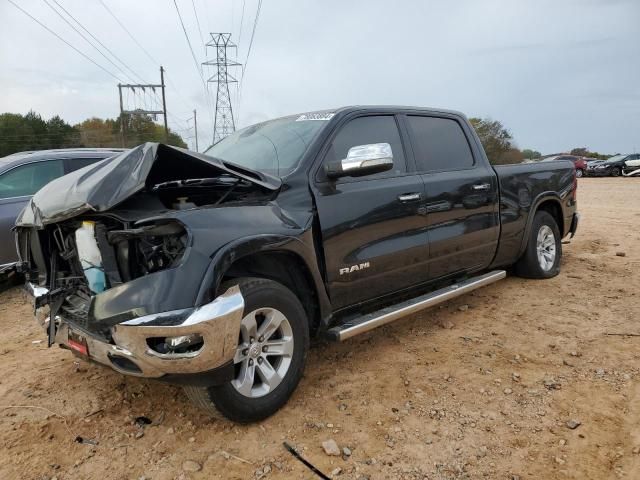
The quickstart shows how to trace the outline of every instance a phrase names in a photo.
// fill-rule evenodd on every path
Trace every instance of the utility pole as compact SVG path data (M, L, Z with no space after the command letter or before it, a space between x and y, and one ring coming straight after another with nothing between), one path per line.
M122 137L122 146L126 147L126 126L125 115L136 114L159 115L163 115L164 119L165 137L165 142L168 142L168 133L167 116L165 92L164 73L162 65L160 68L161 84L118 84L120 103L121 131ZM135 95L136 89L139 89L146 93L146 89L151 89L155 95L157 89L161 89L162 105L162 110L157 110L141 108L137 108L132 110L124 108L122 90L125 89L130 89Z
M119 95L120 113L121 127L121 144L124 149L125 146L125 123L123 111L122 87L122 86L123 85L119 84L118 83Z
M216 59L203 62L203 65L217 66L217 72L206 82L217 83L216 106L215 113L213 143L214 145L227 136L235 131L235 124L232 105L229 90L229 83L237 83L237 79L232 76L228 71L228 67L232 67L241 66L241 64L228 58L227 49L237 49L236 45L230 41L231 33L210 33L212 40L205 45L208 47L215 47L216 51Z
M197 119L197 112L194 108L193 113L194 122L195 142L195 149L197 153L199 151L198 142L198 138Z
M161 80L162 100L162 104L164 113L163 118L164 116L165 138L165 142L168 143L168 137L169 133L168 132L167 117L166 113L167 109L166 108L165 89L164 74L164 70L162 66L160 68Z

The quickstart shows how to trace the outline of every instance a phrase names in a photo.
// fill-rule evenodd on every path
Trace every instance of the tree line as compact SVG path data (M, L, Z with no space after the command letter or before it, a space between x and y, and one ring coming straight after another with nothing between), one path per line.
M29 111L26 115L11 113L0 114L0 157L23 151L65 148L90 147L122 147L123 136L121 130L121 116L114 119L105 119L94 117L72 126L57 115L47 120L43 119L41 115L33 111ZM143 114L124 114L125 134L125 147L132 147L145 142L161 142L185 148L188 146L179 134L169 129L168 142L165 141L165 135L164 126L154 122L151 116Z
M519 150L510 131L499 121L486 118L470 118L470 122L476 131L480 139L489 160L493 165L519 163L525 160L537 160L543 158L543 155L538 151L530 149ZM571 149L570 154L589 158L606 159L613 156L596 152L591 152L587 147L580 147ZM568 152L557 152L559 154Z
M37 112L31 111L25 115L10 113L0 114L0 157L23 151L63 148L88 147L121 147L123 138L121 130L121 116L114 119L92 117L72 126L57 115L45 121ZM489 160L493 164L502 164L519 163L526 159L533 160L542 158L542 154L538 151L530 149L519 150L510 131L499 121L487 118L469 118L479 137ZM151 116L144 114L124 114L125 136L125 147L132 147L148 141L165 143L165 134L163 126L153 121ZM611 156L590 151L585 147L571 149L570 154L587 157L605 159ZM169 144L185 148L188 146L181 136L169 129Z

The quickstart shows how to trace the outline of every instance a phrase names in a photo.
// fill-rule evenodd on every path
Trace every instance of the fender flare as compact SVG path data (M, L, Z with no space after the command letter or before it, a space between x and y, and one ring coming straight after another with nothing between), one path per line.
M524 253L527 245L533 222L534 217L539 207L542 203L550 200L556 202L561 212L563 212L561 196L554 192L541 192L532 203L530 208L518 256L519 259ZM564 231L564 224L558 226L562 234Z
M207 293L211 285L219 286L224 274L234 262L249 255L266 252L282 252L292 254L301 260L312 280L318 302L318 307L322 321L326 321L331 315L331 306L323 279L318 266L315 260L316 256L312 246L310 246L298 237L273 234L261 234L240 238L226 244L211 255L211 261L208 266L196 298L196 306L203 304L206 300Z

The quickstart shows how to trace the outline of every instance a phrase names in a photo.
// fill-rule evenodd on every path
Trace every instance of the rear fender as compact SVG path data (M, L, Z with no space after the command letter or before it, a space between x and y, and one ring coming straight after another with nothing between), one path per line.
M519 253L518 258L523 254L526 248L531 230L534 217L541 204L547 201L552 201L556 203L563 217L562 199L556 192L543 192L534 201L530 209ZM563 237L565 232L564 220L563 218L563 223L558 226Z

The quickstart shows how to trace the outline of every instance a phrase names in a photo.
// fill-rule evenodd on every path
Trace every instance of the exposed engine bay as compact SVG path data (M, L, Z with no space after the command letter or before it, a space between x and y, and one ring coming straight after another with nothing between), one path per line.
M72 220L48 226L42 231L31 230L28 236L29 248L25 250L35 268L25 274L32 280L39 277L41 281L45 280L53 301L49 304L52 310L59 310L65 317L86 328L92 296L108 289L137 278L175 266L179 263L188 244L188 235L183 225L174 220L161 220L148 224L133 226L111 215L101 215ZM100 254L99 263L85 266L81 249L78 244L77 233L87 223L93 224L95 235L95 244ZM89 270L101 271L104 281L98 289L93 283ZM44 263L44 257L49 259L48 265Z
M250 182L230 175L221 175L213 178L198 178L166 181L153 186L151 191L160 201L165 208L180 210L196 207L207 206L215 206L226 202L241 201L264 198L264 192L256 191L256 186Z
M41 305L49 305L52 318L59 314L79 327L96 332L96 325L90 325L94 298L102 293L143 277L178 266L190 245L190 233L180 218L191 210L269 201L280 187L279 179L185 150L158 144L146 144L119 155L80 170L52 182L35 195L17 222L17 242L27 278L36 285L47 288L49 293L40 300ZM102 333L108 335L108 328L102 328ZM111 312L101 311L104 318Z

